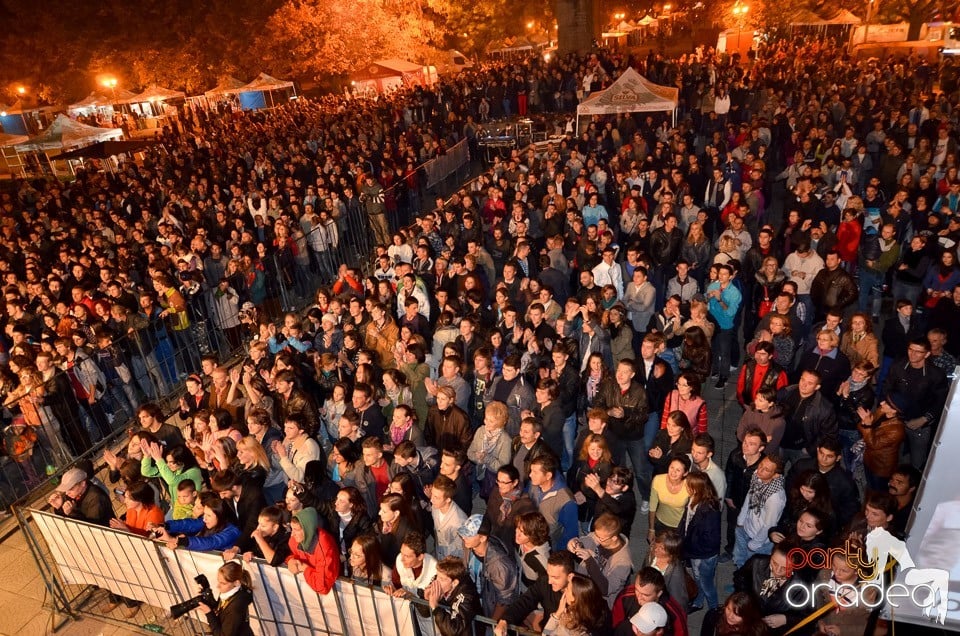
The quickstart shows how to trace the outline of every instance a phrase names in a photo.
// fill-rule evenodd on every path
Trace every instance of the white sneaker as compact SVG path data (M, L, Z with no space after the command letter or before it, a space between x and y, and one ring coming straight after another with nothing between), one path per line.
M642 514L646 514L650 512L649 504L648 500L642 500L641 503L640 507L640 511Z

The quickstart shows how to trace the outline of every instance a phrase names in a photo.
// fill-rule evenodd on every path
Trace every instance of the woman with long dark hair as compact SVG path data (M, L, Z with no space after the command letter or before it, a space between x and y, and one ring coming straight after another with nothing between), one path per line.
M706 473L697 472L687 475L686 485L690 496L679 528L682 538L682 555L690 564L693 577L700 589L696 599L689 599L693 610L705 607L709 610L719 607L719 600L715 581L717 565L721 547L721 515L719 498L716 490Z
M194 551L222 551L234 546L241 534L236 524L235 516L218 494L209 491L200 494L199 501L203 514L198 518L167 521L161 528L159 539L165 542L170 550L181 546Z
M723 607L709 613L705 616L701 631L701 636L766 636L769 632L768 628L763 621L757 601L749 594L745 592L735 592L726 600Z
M543 628L543 635L568 636L591 636L608 632L610 628L610 612L604 597L595 582L587 576L575 573L571 575L560 601L557 611L549 617Z
M323 513L327 521L326 525L331 531L340 549L341 555L345 560L350 547L358 536L371 532L373 526L368 514L366 505L363 497L356 487L345 487L337 493L332 503L323 505Z
M412 512L406 504L400 495L387 494L380 500L379 517L376 527L382 549L384 561L388 563L395 563L404 539L414 528L411 522Z
M668 414L665 428L658 430L648 454L653 468L653 475L659 475L665 473L673 457L689 453L692 447L693 437L689 421L683 411L677 410Z
M353 540L348 553L348 575L356 582L377 587L382 587L391 582L392 570L383 561L380 545L375 534L363 534L358 536Z
M711 367L712 351L704 330L698 326L690 326L685 329L683 342L681 346L681 354L679 362L679 367L682 372L689 372L695 374L701 384L709 377Z
M691 424L693 436L707 432L708 419L706 401L701 397L702 383L700 374L690 371L684 371L677 379L675 389L668 394L663 407L661 422L661 429L665 429L670 414L675 411L680 411L684 413Z

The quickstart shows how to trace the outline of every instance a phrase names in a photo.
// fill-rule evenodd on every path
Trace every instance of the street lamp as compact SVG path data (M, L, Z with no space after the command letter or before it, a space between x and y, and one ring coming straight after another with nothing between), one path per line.
M22 96L26 94L26 88L23 86L18 86L16 90L17 93Z
M106 77L101 82L103 86L110 88L113 98L117 97L116 96L116 92L115 90L118 83L117 79L114 77Z
M742 28L750 6L743 4L738 0L732 9L733 14L737 22L738 29L737 42L737 52L740 52Z

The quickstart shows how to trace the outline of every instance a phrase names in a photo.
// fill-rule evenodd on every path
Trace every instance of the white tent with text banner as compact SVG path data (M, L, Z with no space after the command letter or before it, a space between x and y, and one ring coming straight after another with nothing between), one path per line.
M605 90L592 93L577 106L577 125L579 134L579 121L581 117L589 117L595 115L622 114L640 112L670 112L671 120L675 124L675 115L678 104L679 88L659 85L645 78L632 68L628 68L624 73Z

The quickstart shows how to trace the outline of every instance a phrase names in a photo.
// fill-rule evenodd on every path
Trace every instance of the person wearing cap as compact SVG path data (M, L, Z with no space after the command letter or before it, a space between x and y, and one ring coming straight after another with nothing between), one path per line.
M858 429L865 443L863 459L867 484L871 489L884 490L899 464L900 447L905 437L905 429L902 417L903 408L908 404L908 397L900 393L894 393L886 396L872 413L862 406L856 411L860 418Z
M495 621L499 621L509 605L515 601L519 593L517 567L511 552L500 539L491 534L491 525L484 515L476 514L469 517L458 530L467 554L467 563L468 571L478 586L484 615Z
M108 494L99 486L90 482L86 473L79 468L71 468L65 472L55 490L48 498L48 503L58 515L85 522L109 528L110 521L114 516L113 508Z
M319 353L330 353L336 355L340 353L343 348L343 332L338 323L337 315L328 312L321 315L321 324L320 329L313 340L313 347Z
M666 611L658 602L649 602L643 604L637 612L630 619L630 624L635 628L634 633L637 636L658 636L663 634L668 620L668 616Z
M668 632L676 636L689 636L690 632L688 627L686 610L668 593L663 575L656 569L647 565L638 572L632 585L627 586L618 597L612 608L612 620L615 636L635 636L634 623L630 620L638 614L641 608L650 603L658 604L663 610L667 618L664 626L669 625ZM653 610L647 610L652 616Z

